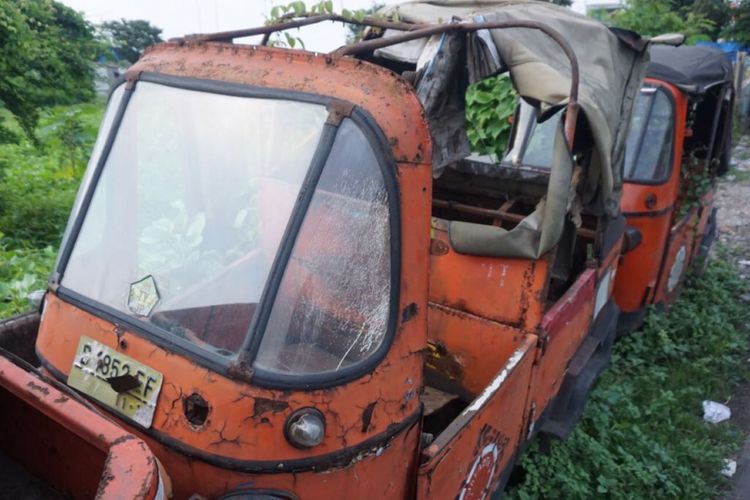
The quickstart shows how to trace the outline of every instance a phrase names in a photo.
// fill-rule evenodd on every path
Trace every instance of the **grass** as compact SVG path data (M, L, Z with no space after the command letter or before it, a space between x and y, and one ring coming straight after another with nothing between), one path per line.
M720 473L724 460L738 451L743 434L730 423L712 425L702 422L702 400L727 401L738 383L746 379L747 371L744 361L748 343L747 323L750 317L739 297L748 289L733 267L721 258L710 263L705 275L686 288L667 315L650 313L643 330L620 340L616 345L611 365L590 397L582 421L566 442L553 441L549 453L542 453L538 444L533 445L521 461L525 476L508 494L517 499L548 498L582 499L603 497L618 499L653 498L700 499L720 497L727 481Z
M48 274L53 265L57 248L96 134L103 110L103 100L42 110L35 141L26 138L7 110L0 108L0 118L4 124L19 140L15 143L0 144L0 263L0 319L29 309L26 297L31 291L45 288Z
M733 159L743 161L750 159L750 150L746 149L742 149L737 151Z
M733 165L728 175L733 176L733 182L739 183L744 182L750 181L750 170L739 170Z

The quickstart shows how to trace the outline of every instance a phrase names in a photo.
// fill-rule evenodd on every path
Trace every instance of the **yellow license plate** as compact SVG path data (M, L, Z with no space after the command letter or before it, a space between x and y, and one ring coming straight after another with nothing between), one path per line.
M85 336L81 337L68 379L68 385L89 396L123 416L147 428L151 427L159 393L162 386L163 374L103 344Z

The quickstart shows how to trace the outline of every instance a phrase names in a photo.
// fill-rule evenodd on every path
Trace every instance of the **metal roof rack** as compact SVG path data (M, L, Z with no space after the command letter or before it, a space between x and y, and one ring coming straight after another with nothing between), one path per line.
M259 27L203 34L195 34L169 40L176 42L194 41L199 42L225 42L232 43L234 39L254 36L263 35L262 45L267 45L270 36L274 33L328 21L401 31L403 34L366 40L340 47L330 54L340 56L350 56L373 51L382 48L421 38L425 38L438 34L457 32L470 32L488 29L511 29L516 28L537 30L542 32L560 46L570 63L571 69L571 79L570 98L568 103L565 124L566 137L572 147L578 108L579 66L574 50L561 34L544 23L528 20L477 22L454 22L443 24L422 24L401 22L372 17L357 19L336 14L292 15L282 17L281 22Z

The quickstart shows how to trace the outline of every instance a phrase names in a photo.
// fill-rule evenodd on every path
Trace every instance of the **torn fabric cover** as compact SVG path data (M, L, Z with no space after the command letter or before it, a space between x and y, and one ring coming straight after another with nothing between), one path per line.
M569 9L550 4L525 0L468 1L464 0L436 0L409 2L388 7L384 12L388 14L396 12L401 21L431 24L462 22L532 20L544 23L561 34L573 48L580 65L579 103L593 130L596 150L587 178L597 173L605 212L613 216L619 212L625 137L632 106L645 74L648 58L645 52L646 43L629 31L611 30L599 22L576 13ZM477 31L468 36L460 34L443 35L438 38L462 37L468 39L462 58L453 54L454 64L442 57L440 69L432 63L432 71L449 72L441 77L433 76L433 80L440 78L453 85L458 74L469 84L502 71L507 67L518 92L530 102L540 102L543 117L545 111L566 104L569 95L571 72L569 62L557 44L540 31L520 28ZM462 157L464 149L453 152L443 151L438 154L434 166L439 168ZM401 44L378 50L378 56L390 58L401 51ZM433 142L446 150L442 134ZM450 91L441 98L451 101L457 92ZM430 110L436 108L435 104L423 101L430 117ZM466 128L463 119L451 126L457 128ZM427 72L427 68L417 66L420 76ZM424 83L421 78L417 80L418 91ZM413 57L410 62L418 63ZM422 41L423 47L429 42Z

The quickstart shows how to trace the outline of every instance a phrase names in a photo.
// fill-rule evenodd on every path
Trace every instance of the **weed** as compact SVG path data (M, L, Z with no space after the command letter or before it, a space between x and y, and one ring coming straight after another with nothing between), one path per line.
M40 110L40 125L36 131L37 142L33 143L21 133L18 125L7 112L0 112L7 130L15 136L13 141L0 141L0 319L29 309L27 295L33 291L45 288L48 275L53 265L56 251L85 166L85 158L92 147L103 110L103 101Z
M102 110L102 102L70 106L43 110L37 134L39 145L24 138L13 144L0 144L0 231L5 232L5 246L25 248L41 248L58 244L77 190L81 175L85 167L85 159L92 147Z
M720 495L725 480L719 473L725 459L737 450L742 434L730 424L711 425L703 422L701 404L704 399L727 401L735 385L746 376L743 358L749 334L743 328L750 316L738 298L747 287L730 264L717 260L710 263L704 276L695 280L693 286L684 290L667 315L650 313L643 330L618 341L610 367L591 396L581 422L566 442L553 442L549 454L542 453L534 443L521 461L525 474L521 482L508 493L511 498L628 498L714 498Z
M494 77L483 80L470 86L466 94L466 106L467 134L473 151L483 154L494 155L498 160L504 156L510 136L512 126L509 118L513 116L518 100L518 96L506 74Z
M750 181L750 170L740 170L733 166L729 173L725 178L731 182L740 183Z
M750 159L750 150L743 148L744 149L740 149L736 150L735 155L734 154L736 160L737 159L741 161L744 161Z
M5 318L29 310L30 306L27 297L30 292L45 289L48 275L53 265L55 257L55 250L50 246L39 249L9 249L6 245L0 244L0 293L0 318Z

